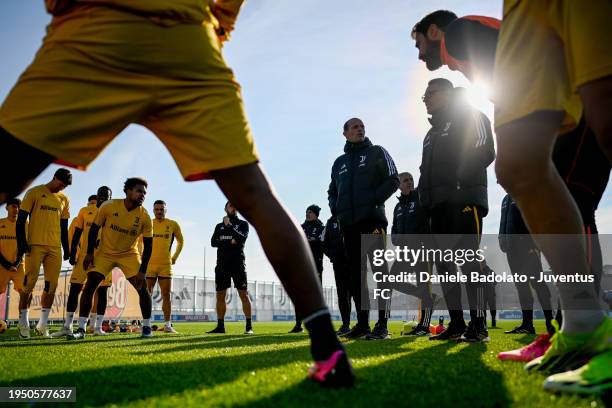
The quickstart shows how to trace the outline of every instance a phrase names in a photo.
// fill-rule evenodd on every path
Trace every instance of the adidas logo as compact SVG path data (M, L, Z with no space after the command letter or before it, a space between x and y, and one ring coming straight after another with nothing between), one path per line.
M118 213L114 213L113 216L117 217L120 215Z
M472 211L471 207L467 206L462 210L463 213L470 212Z

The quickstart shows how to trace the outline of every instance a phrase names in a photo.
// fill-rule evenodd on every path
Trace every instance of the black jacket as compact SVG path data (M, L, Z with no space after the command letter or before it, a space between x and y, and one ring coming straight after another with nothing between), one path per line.
M441 204L448 203L463 205L475 205L481 208L484 216L488 213L487 182L487 167L494 161L495 153L490 121L484 114L463 104L457 104L451 108L432 116L430 122L432 126L424 139L419 183L418 188L422 205L427 209L431 209Z
M217 247L217 264L228 262L236 262L240 261L244 262L245 257L244 252L244 247L249 231L249 227L247 222L238 218L237 216L230 216L230 225L225 226L223 222L216 225L211 241L212 247ZM236 245L231 243L232 239L236 241Z
M332 263L341 262L345 262L346 258L342 234L341 233L340 226L335 216L331 216L328 220L325 226L323 242L323 253L329 258Z
M318 219L314 221L305 221L301 226L306 236L317 267L319 271L322 271L323 253L323 236L325 227L321 221Z
M365 138L364 142L356 143L346 142L344 149L345 153L336 159L332 167L331 180L328 191L328 199L331 213L336 216L342 227L353 225L365 220L374 221L386 227L388 223L385 213L384 202L398 189L399 181L397 170L393 160L385 149L381 146L373 145L369 139Z
M538 248L529 234L528 228L524 222L522 215L518 207L509 194L507 194L502 201L499 233L498 237L501 250L505 252L527 251Z
M418 191L414 190L408 195L401 194L398 198L399 200L394 209L393 222L391 232L391 236L393 245L409 245L411 244L399 239L398 234L409 234L416 235L427 234L430 232L429 225L429 220L424 209L421 206Z

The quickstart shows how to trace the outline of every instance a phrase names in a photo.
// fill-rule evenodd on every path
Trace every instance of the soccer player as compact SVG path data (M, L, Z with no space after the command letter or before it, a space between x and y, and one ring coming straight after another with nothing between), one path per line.
M162 298L162 308L165 320L164 332L169 333L177 333L171 323L171 297L172 267L176 262L183 247L184 242L182 233L179 225L176 221L166 218L167 208L166 203L162 200L157 200L154 202L153 237L153 242L152 253L147 270L147 288L151 295L156 282L159 283L160 290ZM171 255L172 246L175 240L177 244L173 255Z
M487 168L495 158L494 145L490 122L484 114L470 107L464 99L461 90L456 91L451 82L443 78L437 78L429 81L423 100L430 115L431 128L423 140L423 150L418 187L421 204L427 211L431 221L430 227L437 247L478 251L480 241L482 220L488 212L487 183ZM467 328L464 321L461 300L461 284L445 282L442 287L450 316L450 323L445 331L429 338L435 340L459 339L470 342L489 342L485 316L484 285L468 280L466 287L471 319ZM437 272L456 273L457 267L456 263L439 261L436 265ZM468 275L472 272L482 273L480 262L474 261L461 266L462 272ZM443 243L445 234L458 234L457 242Z
M400 184L399 188L401 193L393 213L392 233L391 237L393 245L414 248L428 247L430 229L428 216L421 204L418 191L415 187L413 176L408 172L399 173ZM409 284L395 284L399 291L419 298L421 302L421 308L419 322L407 335L425 336L430 334L430 324L435 298L431 291L431 285L418 279L420 271L431 273L431 264L427 262L418 262L414 267L410 267L408 263L395 261L392 267L392 276L398 268L404 268L400 271L408 271L416 273L417 279L416 286ZM402 235L411 235L410 237Z
M499 155L496 164L498 179L517 203L530 230L556 274L589 272L584 240L581 234L585 225L576 204L582 204L567 190L567 184L554 169L551 154L559 133L570 129L585 116L587 124L582 132L571 137L581 140L592 128L608 158L612 157L610 146L612 138L609 110L611 105L610 89L612 85L609 47L599 39L609 37L607 18L612 10L610 2L598 1L585 7L573 1L543 2L504 2L504 21L497 46L481 48L495 61L496 127ZM591 355L600 353L612 325L599 308L592 285L585 284L562 288L561 296L565 314L562 329L554 338L555 343L565 345L550 348L547 354L528 367L553 372L566 369ZM594 384L594 378L606 380L605 376L581 376L583 384ZM420 27L430 40L439 27ZM582 310L571 310L570 303L581 298ZM539 234L565 234L567 239L551 239ZM594 191L588 202L598 201L598 191ZM594 210L596 205L582 207ZM581 388L581 384L574 384L574 389Z
M221 54L222 41L229 40L243 0L152 2L137 0L125 4L116 0L99 0L95 2L64 1L47 3L49 11L54 15L40 51L5 100L0 110L0 151L11 151L13 162L0 165L0 173L11 175L0 180L0 203L18 194L51 162L60 161L84 168L130 123L140 123L155 133L172 154L184 178L189 181L213 178L227 197L256 229L266 253L310 334L312 344L311 351L315 364L309 375L314 381L333 386L350 386L355 378L347 356L335 334L315 271L314 261L299 226L283 207L262 170L244 110L239 86ZM12 163L22 163L17 172Z
M0 295L6 292L9 282L12 281L14 290L19 294L20 298L26 296L23 292L23 283L25 275L23 260L23 256L18 257L16 230L16 223L20 205L21 205L21 200L17 198L13 198L6 201L7 218L0 219Z
M306 209L306 220L301 226L305 234L315 261L316 266L319 279L322 283L323 263L323 236L325 225L318 219L321 208L313 203ZM296 314L296 323L289 333L299 333L303 332L302 323L301 319Z
M367 293L367 284L361 270L365 263L361 251L361 234L372 234L378 236L375 244L383 247L388 223L383 204L398 189L399 181L396 167L390 155L383 147L375 145L365 135L365 126L359 118L351 118L344 123L343 131L346 141L343 154L336 159L331 169L331 180L328 191L329 206L332 214L336 215L341 228L349 264L350 288L357 310L357 324L345 337L353 339L365 337L372 340L387 339L389 335L387 327L387 310L380 308L378 321L375 325L374 330L370 332L368 299L362 299L362 290Z
M142 207L145 197L148 184L144 179L134 177L127 179L124 185L125 199L114 199L108 201L98 209L96 216L88 232L85 248L86 254L83 259L83 267L87 274L87 279L81 297L79 316L79 326L76 332L68 335L68 339L83 339L85 335L85 327L92 304L93 295L101 282L106 279L111 280L113 268L117 267L121 269L127 279L138 292L143 319L142 338L152 338L152 333L150 320L152 305L151 298L146 286L145 276L152 249L152 227L151 220L146 210ZM141 257L138 251L138 239L142 235L144 249ZM97 249L98 237L100 235L100 242Z
M245 263L244 246L250 229L247 222L238 218L236 208L228 201L225 206L226 215L221 223L216 225L211 241L212 247L217 248L217 263L215 269L216 299L216 307L218 323L214 329L208 332L212 334L225 333L224 320L226 309L225 298L233 280L234 286L238 291L246 321L245 334L253 334L252 325L251 303L248 293L248 287Z
M27 191L19 210L16 227L18 250L18 257L25 253L26 257L25 263L26 267L23 292L28 296L32 293L37 281L41 265L43 266L45 283L41 299L41 317L36 327L35 334L45 337L49 337L49 331L47 325L48 318L54 299L62 264L62 247L64 261L70 257L68 239L69 199L62 191L68 186L72 184L72 173L63 167L56 171L52 180L45 184L34 187ZM30 338L28 310L30 304L20 303L20 313L19 330L21 338ZM26 239L26 223L29 217L28 230ZM22 299L25 303L26 296Z
M69 262L74 267L70 279L70 286L68 298L66 304L66 317L63 325L58 331L51 334L51 337L57 338L66 336L72 333L72 328L74 317L78 304L78 300L86 280L87 276L83 263L86 253L86 243L90 228L94 221L98 211L101 205L112 198L112 192L110 188L106 186L102 186L97 190L97 194L89 197L88 205L80 209L77 216L71 224L75 228L71 238L71 248ZM104 280L95 292L98 299L94 307L98 309L95 316L89 316L89 320L95 335L107 335L101 328L107 302L107 291L112 283L111 278Z
M348 262L344 247L342 234L336 216L332 215L326 223L324 232L323 245L323 252L330 260L333 266L336 288L338 299L338 306L342 321L342 325L335 334L342 336L350 332L351 304L350 285L348 272Z

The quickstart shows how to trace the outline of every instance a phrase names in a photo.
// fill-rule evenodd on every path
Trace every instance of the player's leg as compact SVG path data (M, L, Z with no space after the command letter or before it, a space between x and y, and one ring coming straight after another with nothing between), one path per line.
M252 306L250 298L248 294L248 289L238 289L238 293L242 304L243 312L245 316L246 322L245 330L245 334L253 334L252 325Z
M347 282L347 268L345 259L341 259L333 263L334 276L336 285L338 301L338 306L342 321L342 326L337 332L339 336L346 334L350 329L351 300Z
M8 199L17 196L26 189L37 176L54 161L54 158L48 154L28 145L13 137L10 133L0 126L0 151L5 152L10 152L11 160L4 160L0 162L0 174L6 175L0 179L0 204L2 204ZM21 165L16 172L15 163L23 164L27 162L27 166Z
M66 302L66 317L63 325L58 331L51 334L52 338L62 337L72 333L72 327L76 310L78 306L78 299L83 287L82 283L71 282L70 285L68 298ZM74 276L74 270L73 273Z
M210 334L224 334L225 332L224 319L226 311L226 305L225 301L227 292L227 289L231 287L231 282L229 273L225 270L217 266L216 271L216 302L217 324L215 328L207 332Z
M95 335L102 335L102 336L107 334L102 328L102 323L103 323L107 305L108 287L103 281L98 287L95 293L95 297L97 300L95 307L96 312L96 316L95 321L93 325Z
M324 301L321 286L318 281L313 257L301 229L279 201L266 177L257 163L211 172L215 180L227 197L255 228L260 238L265 252L296 308L298 315L303 316L312 341L312 353L315 361L328 360L341 346L334 332L330 316Z
M42 257L43 261L42 261L44 273L44 286L41 298L41 317L35 329L38 334L44 337L50 337L47 322L54 300L60 274L62 260L61 247L41 247L44 251Z
M90 270L87 274L87 279L80 298L79 317L78 328L76 332L72 334L69 334L67 338L71 340L78 339L83 339L85 336L85 330L92 304L94 294L99 285L104 279L105 275L101 272L98 272L94 270ZM94 262L100 262L97 258Z
M533 309L534 299L529 282L523 282L515 281L515 286L517 290L519 303L520 303L522 316L522 321L520 325L510 330L505 331L506 334L525 333L535 333L535 330L533 326ZM506 254L506 256L509 266L510 272L513 274L525 274L529 272L524 267L528 265L526 258L530 256L523 248L516 249L510 248Z
M601 148L611 162L612 160L612 119L610 114L610 110L612 106L612 76L608 76L585 84L580 86L578 90L584 105L585 115L588 125L595 132L598 141Z
M157 277L149 276L148 275L146 279L147 289L151 295L153 294L153 290L158 280Z
M139 297L139 304L143 320L142 337L147 338L152 337L151 328L152 301L151 296L144 281L139 281L138 271L140 266L140 261L136 259L129 259L122 263L120 267L126 276L127 279L137 292Z
M177 334L176 330L172 327L171 318L171 294L172 278L164 276L159 276L158 281L162 299L162 309L165 321L164 326L164 331L168 333L172 333ZM150 279L147 279L147 283L149 283Z

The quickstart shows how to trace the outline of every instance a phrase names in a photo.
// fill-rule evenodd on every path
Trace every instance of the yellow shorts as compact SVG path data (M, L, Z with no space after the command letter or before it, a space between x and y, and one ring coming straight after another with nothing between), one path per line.
M138 274L141 263L140 255L132 254L134 255L117 256L112 258L104 255L95 255L93 265L87 271L86 273L97 272L103 275L107 281L112 281L112 270L116 267L121 269L127 280Z
M16 271L10 271L1 266L0 267L0 294L5 293L8 286L9 281L13 281L13 289L20 293L23 291L24 284L25 270L24 264L22 261L18 266Z
M77 261L73 268L70 279L70 283L74 283L84 285L87 279L87 274L83 267L83 260L86 255L80 255L85 251L83 251L78 254ZM108 287L112 286L112 274L99 285Z
M172 269L170 264L164 265L149 264L147 267L147 271L146 278L172 278Z
M38 245L31 245L30 252L25 254L25 268L24 293L31 293L37 282L41 265L43 266L45 285L46 292L54 295L60 274L62 262L62 251L61 247Z
M612 26L609 21L612 14L612 2L605 0L578 1L574 0L505 0L503 20L498 41L494 73L495 126L498 127L536 112L546 110L567 112L561 130L568 130L576 126L582 115L582 104L577 93L578 87L592 81L612 75L612 48L609 41L612 37Z
M212 23L196 24L157 25L146 17L97 5L83 5L60 17L53 18L42 46L32 63L21 76L0 109L0 125L16 138L55 157L58 162L85 169L118 134L131 123L141 124L152 131L169 150L185 179L190 181L208 178L211 170L229 168L257 162L258 158L243 106L240 88L223 59Z

